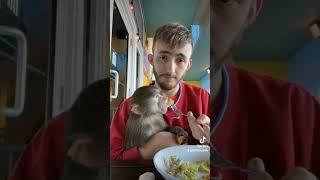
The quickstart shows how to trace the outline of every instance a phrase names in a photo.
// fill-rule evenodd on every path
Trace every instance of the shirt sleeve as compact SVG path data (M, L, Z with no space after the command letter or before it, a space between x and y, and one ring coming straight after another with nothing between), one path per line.
M17 162L13 170L9 176L8 180L23 180L27 179L38 180L54 180L58 179L62 166L63 168L64 150L64 132L65 114L67 113L63 113L52 120L50 120L48 124L40 128L31 141L25 148Z
M295 165L305 167L313 173L318 177L320 177L320 115L320 104L317 100L302 89L298 88L292 93L291 100L291 111L293 122L293 126L295 150Z
M126 123L128 119L130 110L130 102L129 104L130 99L127 99L120 105L115 114L112 120L110 130L110 159L113 160L141 160L142 158L139 150L138 147L134 147L130 149L125 150L124 141L125 143L125 135Z
M202 91L202 95L201 97L202 103L203 109L202 107L203 111L203 114L206 114L209 118L210 116L210 95L207 91L203 90Z

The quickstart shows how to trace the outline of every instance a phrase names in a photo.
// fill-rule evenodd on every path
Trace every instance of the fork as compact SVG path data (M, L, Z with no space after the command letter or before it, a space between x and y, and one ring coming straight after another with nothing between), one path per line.
M174 111L177 116L188 116L188 115L183 113L174 105L171 106L171 107L173 111Z
M243 168L239 166L237 166L232 162L228 160L224 159L224 157L219 153L218 152L213 146L210 147L211 151L210 155L211 163L212 163L214 167L220 168L222 170L237 170L241 172L249 174L250 173L255 173L258 171L247 169L248 168Z

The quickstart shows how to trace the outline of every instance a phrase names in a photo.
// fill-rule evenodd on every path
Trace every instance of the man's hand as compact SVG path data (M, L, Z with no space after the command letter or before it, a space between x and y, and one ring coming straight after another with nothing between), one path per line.
M254 158L248 161L248 169L250 169L256 171L256 173L252 173L248 175L248 180L273 180L272 176L267 172L265 171L265 167L263 161L259 158ZM317 180L317 179L312 173L301 167L295 167L287 172L285 176L282 177L281 180Z
M152 138L146 143L144 147L140 147L139 150L143 159L152 159L157 152L162 149L167 147L179 145L178 144L176 140L176 135L172 133L168 132L160 132L152 136Z
M190 129L191 129L192 135L195 139L199 140L203 138L203 135L206 139L206 142L209 143L210 143L210 118L207 116L203 114L201 115L196 119L193 115L191 111L188 112L188 117L187 117Z
M103 157L103 149L89 138L85 139L79 139L74 141L67 152L67 155L74 161L89 168L93 168L100 167L106 164L106 162Z

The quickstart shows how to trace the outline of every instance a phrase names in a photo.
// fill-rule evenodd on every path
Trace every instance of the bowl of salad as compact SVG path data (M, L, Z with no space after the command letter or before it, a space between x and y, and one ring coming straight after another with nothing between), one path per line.
M153 159L153 162L158 172L167 180L210 180L210 147L203 145L181 145L177 146L170 147L163 149L156 153Z

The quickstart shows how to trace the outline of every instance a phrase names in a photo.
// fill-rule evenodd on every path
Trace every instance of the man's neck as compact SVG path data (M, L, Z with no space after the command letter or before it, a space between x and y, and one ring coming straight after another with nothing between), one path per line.
M213 100L214 100L219 93L222 85L222 68L221 68L216 72L214 73L211 80L212 87L211 91L212 89Z
M221 66L216 72L212 72L215 73L210 77L214 77L211 80L212 87L211 91L212 89L213 97L212 95L213 99L211 100L214 100L219 93L221 89L222 83L222 70L223 66ZM235 64L235 63L231 55L227 57L223 60L223 64L227 64L231 65Z
M161 89L161 94L169 98L172 98L173 97L178 93L179 89L179 83L177 86L170 90L165 90ZM155 86L159 88L160 88L157 82L155 82Z

